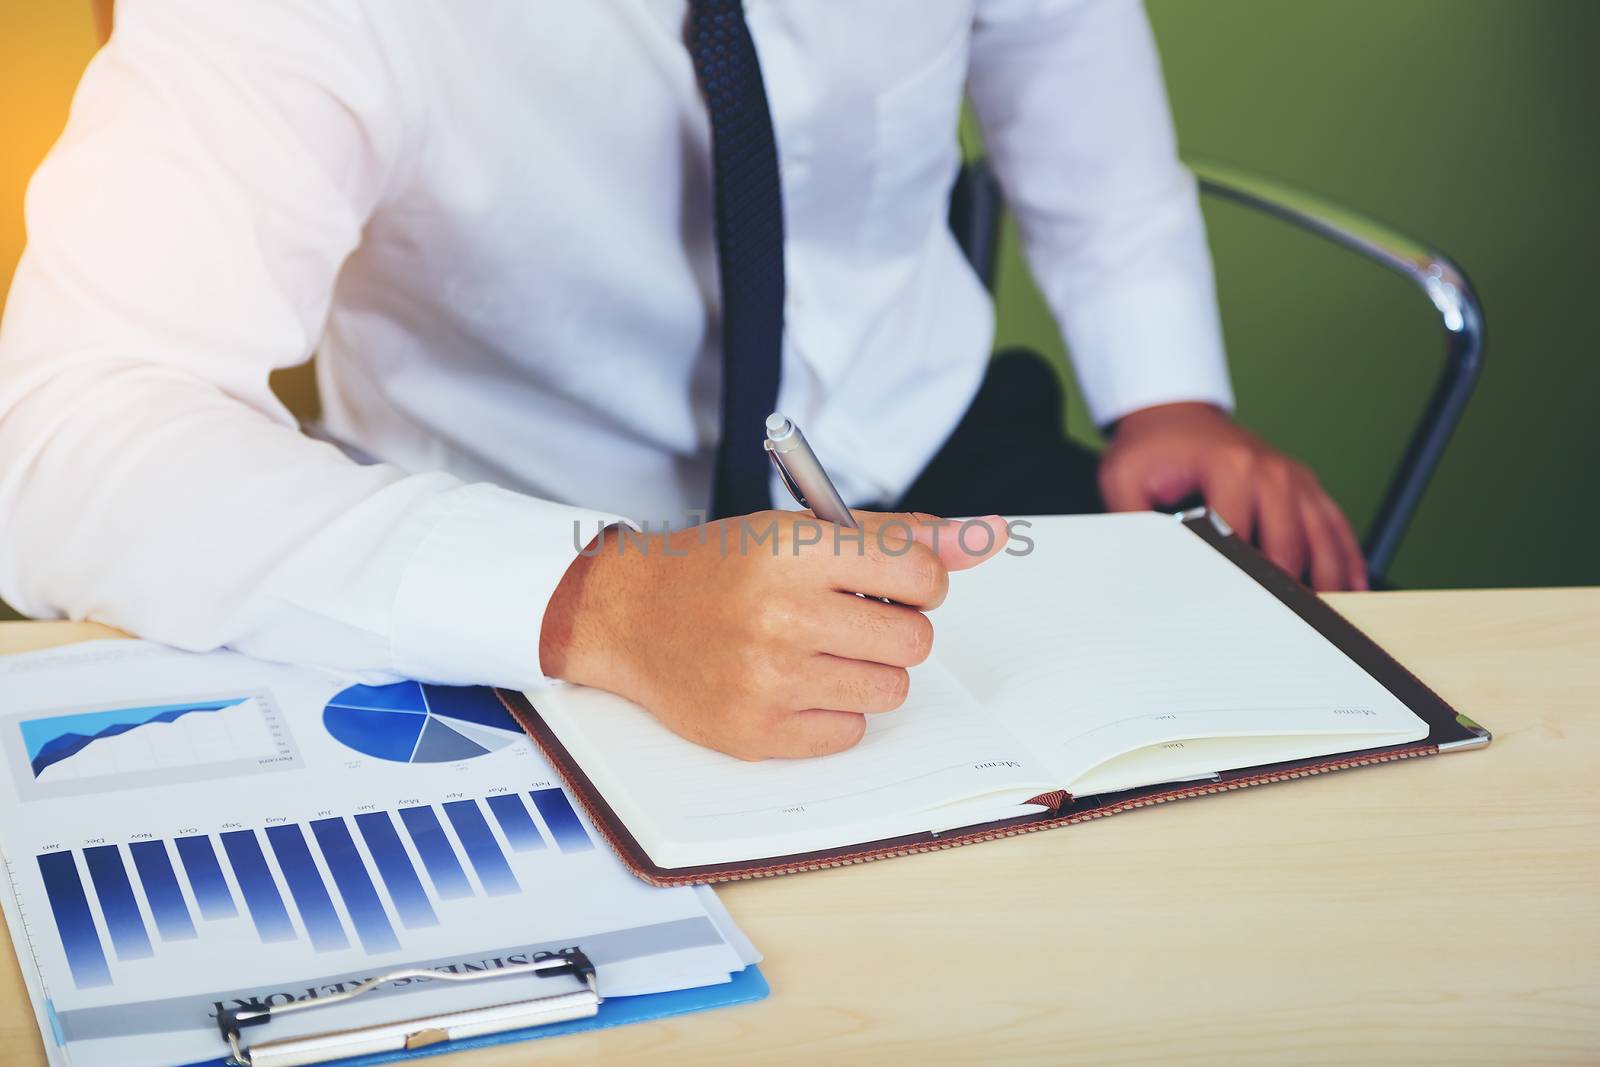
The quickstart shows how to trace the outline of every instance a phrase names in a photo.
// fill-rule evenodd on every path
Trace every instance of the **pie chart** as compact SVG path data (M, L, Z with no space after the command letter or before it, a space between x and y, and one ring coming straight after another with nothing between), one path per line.
M338 741L357 752L387 761L417 763L445 763L474 758L509 746L525 735L490 688L442 686L409 681L383 686L352 685L333 696L324 709L324 727Z

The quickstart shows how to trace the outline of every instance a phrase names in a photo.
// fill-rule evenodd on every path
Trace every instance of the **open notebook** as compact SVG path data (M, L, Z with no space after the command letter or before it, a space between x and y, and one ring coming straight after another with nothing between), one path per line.
M1489 733L1462 718L1326 605L1204 514L1186 519L1148 513L1031 519L1031 552L1000 557L954 577L947 603L935 612L935 656L912 671L912 694L899 711L871 717L865 740L848 752L814 759L743 762L679 739L637 705L602 691L567 685L506 699L624 859L642 877L659 884L751 877L935 848L1060 824L1166 799L1487 742Z

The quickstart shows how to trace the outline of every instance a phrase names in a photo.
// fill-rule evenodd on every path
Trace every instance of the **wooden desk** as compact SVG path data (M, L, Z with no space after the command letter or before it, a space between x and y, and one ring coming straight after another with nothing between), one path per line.
M1290 783L947 852L729 887L721 891L732 913L764 953L773 996L765 1003L604 1032L429 1060L440 1067L576 1062L675 1064L1080 1062L1097 1064L1511 1063L1600 1061L1600 589L1345 595L1334 603L1458 707L1496 731L1489 749ZM0 958L0 1062L44 1063L8 940ZM0 624L0 653L80 639L96 631L63 624Z

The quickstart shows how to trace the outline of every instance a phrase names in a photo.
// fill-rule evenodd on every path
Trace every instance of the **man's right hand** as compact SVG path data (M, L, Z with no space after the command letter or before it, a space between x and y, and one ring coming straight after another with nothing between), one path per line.
M547 607L540 639L540 664L545 675L609 690L647 707L668 727L690 740L744 759L822 755L850 748L866 733L866 715L891 711L904 702L910 685L907 669L928 658L934 633L926 614L945 600L949 572L975 566L1003 549L1007 535L1003 518L968 520L969 529L925 515L857 512L861 535L818 520L808 512L769 511L643 538L615 527L604 531L569 568Z

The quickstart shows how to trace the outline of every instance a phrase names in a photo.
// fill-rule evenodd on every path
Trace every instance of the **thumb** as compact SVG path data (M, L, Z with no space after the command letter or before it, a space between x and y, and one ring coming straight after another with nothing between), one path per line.
M1006 545L1009 534L1008 520L998 515L964 519L946 519L925 513L908 512L871 515L859 512L859 518L870 520L864 524L903 534L933 550L948 570L957 571L975 567L999 553Z
M1110 455L1102 462L1099 480L1102 498L1108 511L1117 512L1147 510L1175 503L1201 490L1200 476L1184 458L1143 455L1128 457Z
M973 568L999 554L1009 540L1009 521L998 514L955 521L945 531L947 536L942 538L937 550L949 570L953 571Z
M1099 486L1102 499L1108 511L1121 512L1146 510L1154 506L1153 494L1145 487L1145 473L1138 464L1126 461L1118 455L1109 453L1102 461L1099 470Z
M1111 512L1125 512L1146 510L1153 506L1153 499L1140 485L1137 480L1103 471L1100 481L1101 496L1107 510Z

